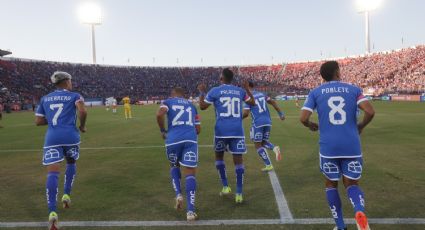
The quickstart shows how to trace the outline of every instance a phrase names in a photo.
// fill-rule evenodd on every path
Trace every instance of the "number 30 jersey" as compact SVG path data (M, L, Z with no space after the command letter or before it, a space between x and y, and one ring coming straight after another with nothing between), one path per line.
M320 156L327 158L349 158L358 157L362 156L361 149L360 139L357 126L357 109L359 104L368 99L363 96L361 89L353 85L336 81L332 81L323 84L310 92L302 110L312 111L317 110L319 121L320 143Z
M244 138L244 133L242 121L243 102L250 100L245 91L245 90L239 87L231 85L224 84L217 87L212 88L208 93L205 99L205 102L214 105L216 114L215 137L220 138Z
M48 128L46 133L44 147L75 145L80 143L80 135L76 126L77 112L76 103L84 100L80 94L64 90L57 90L41 98L40 102L35 115L46 119L48 124Z
M197 143L197 135L195 126L200 124L200 119L196 107L190 102L187 99L175 97L177 98L171 98L164 101L163 102L160 107L167 109L168 129L167 137L166 141L166 145L169 145L184 142L192 142Z

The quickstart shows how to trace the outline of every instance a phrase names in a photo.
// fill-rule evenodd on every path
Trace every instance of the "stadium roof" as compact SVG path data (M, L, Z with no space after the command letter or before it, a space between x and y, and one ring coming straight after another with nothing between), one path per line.
M3 50L0 49L0 57L1 57L12 54L12 52Z

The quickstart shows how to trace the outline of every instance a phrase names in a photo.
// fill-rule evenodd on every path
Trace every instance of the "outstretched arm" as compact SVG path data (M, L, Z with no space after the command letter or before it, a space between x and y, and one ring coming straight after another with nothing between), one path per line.
M272 105L274 109L275 109L279 116L281 120L285 120L285 116L284 114L281 110L279 106L276 102L275 100L271 99L270 98L267 102L268 104Z

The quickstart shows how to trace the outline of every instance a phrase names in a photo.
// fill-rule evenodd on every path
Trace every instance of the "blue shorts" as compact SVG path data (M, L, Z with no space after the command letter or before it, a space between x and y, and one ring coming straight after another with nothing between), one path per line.
M320 156L320 167L321 171L329 180L333 181L337 181L343 176L349 179L356 180L360 179L362 174L363 162L362 157L350 158L327 158Z
M232 154L244 154L247 152L245 142L245 138L219 138L215 137L214 144L214 148L216 152L223 152L227 151L231 153Z
M178 143L174 144L171 144L166 146L166 152L167 158L173 167L174 166L181 165L187 167L193 168L197 167L198 159L198 144L194 142L191 142L187 141L185 142Z
M43 161L43 165L49 165L63 161L65 157L75 159L73 160L78 160L79 156L79 145L70 145L68 146L62 146L44 147Z
M250 137L253 142L257 142L268 141L270 137L271 126L254 127L254 125L251 129L250 133Z

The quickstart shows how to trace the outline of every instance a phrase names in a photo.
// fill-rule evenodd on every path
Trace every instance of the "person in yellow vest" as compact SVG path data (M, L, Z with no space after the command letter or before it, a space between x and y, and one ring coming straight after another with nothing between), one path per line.
M132 114L131 109L130 100L129 96L127 96L122 99L124 105L125 117L126 119L130 118L130 119L132 118Z

